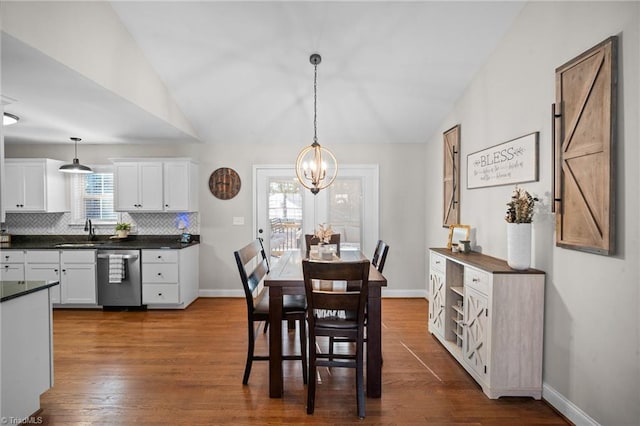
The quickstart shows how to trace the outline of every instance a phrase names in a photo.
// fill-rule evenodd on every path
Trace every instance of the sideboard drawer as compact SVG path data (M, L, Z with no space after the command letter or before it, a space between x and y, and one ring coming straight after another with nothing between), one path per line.
M486 295L489 295L490 275L487 273L479 270L465 265L464 272L464 283L465 287L473 288L482 293Z
M445 271L445 266L446 258L438 254L431 252L430 255L430 269L435 272L440 272L444 273Z

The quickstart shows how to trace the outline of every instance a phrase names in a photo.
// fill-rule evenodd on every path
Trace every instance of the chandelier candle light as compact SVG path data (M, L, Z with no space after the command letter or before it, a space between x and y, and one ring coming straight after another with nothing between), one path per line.
M301 185L310 190L314 195L331 185L337 176L337 161L334 155L328 149L324 148L318 143L317 132L317 67L321 60L321 55L313 53L310 57L311 64L314 65L314 132L313 143L301 151L296 160L296 176ZM331 164L326 164L328 160Z

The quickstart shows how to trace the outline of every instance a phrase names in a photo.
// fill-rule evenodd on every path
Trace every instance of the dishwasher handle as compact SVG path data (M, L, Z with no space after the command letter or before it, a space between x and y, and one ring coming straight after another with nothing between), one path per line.
M137 255L124 255L121 257L125 260L137 260L139 256ZM100 259L107 259L111 256L108 254L99 254L96 256Z

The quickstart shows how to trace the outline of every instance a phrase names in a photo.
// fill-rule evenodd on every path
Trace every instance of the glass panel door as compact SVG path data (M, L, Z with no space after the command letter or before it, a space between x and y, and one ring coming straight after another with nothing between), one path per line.
M360 250L366 254L372 254L378 238L378 165L345 165L340 168L339 175L332 186L314 195L297 183L294 166L254 166L255 197L255 216L254 221L257 236L262 238L267 252L271 254L272 260L281 256L284 251L304 248L304 234L313 234L319 224L330 224L334 232L341 235L341 250Z

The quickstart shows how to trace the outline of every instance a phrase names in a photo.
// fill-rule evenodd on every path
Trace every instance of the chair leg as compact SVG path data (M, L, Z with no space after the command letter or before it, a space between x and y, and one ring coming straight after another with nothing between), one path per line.
M358 351L356 363L356 377L357 399L357 406L358 416L361 420L365 418L365 400L363 364L364 364L363 357L363 346L356 349Z
M299 322L300 349L301 355L302 367L303 379L303 383L306 384L308 383L307 353L306 323L306 319L300 319Z
M248 332L248 346L246 363L244 375L243 380L243 385L247 385L251 371L254 352L255 341L253 323L252 321L249 321Z
M312 339L310 335L309 346L309 377L307 389L307 414L314 414L315 395L317 379L316 356L315 339Z
M328 347L329 360L333 360L334 348L334 338L335 337L331 336L329 338L329 349Z
M264 326L263 333L267 333L269 324L269 322L267 319L264 324Z

